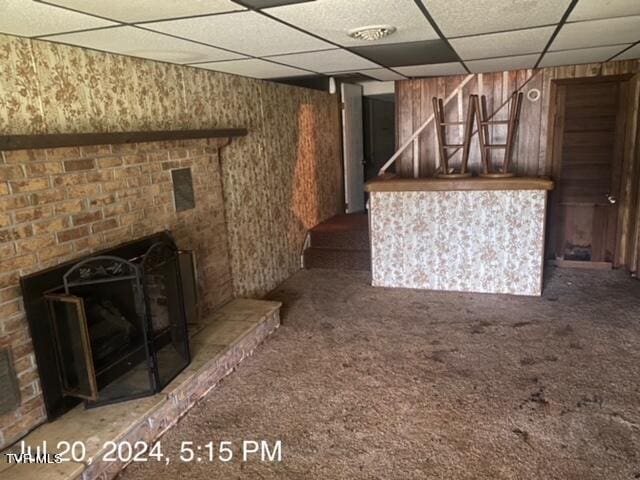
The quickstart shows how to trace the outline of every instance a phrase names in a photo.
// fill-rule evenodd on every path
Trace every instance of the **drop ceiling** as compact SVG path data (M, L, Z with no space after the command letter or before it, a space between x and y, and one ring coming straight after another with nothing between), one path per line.
M384 82L414 77L497 71L640 58L640 1L630 0L359 0L121 0L98 1L78 0L0 0L0 33L16 35L262 79L286 79L337 76ZM353 28L387 25L397 28L394 34L376 41L359 40L346 34Z

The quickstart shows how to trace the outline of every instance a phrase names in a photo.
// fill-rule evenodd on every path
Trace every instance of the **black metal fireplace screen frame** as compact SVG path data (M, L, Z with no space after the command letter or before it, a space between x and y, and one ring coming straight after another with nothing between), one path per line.
M178 249L169 233L163 232L90 257L23 278L22 287L49 419L55 418L82 400L88 408L138 398L159 392L191 362L187 324L196 321L197 303L195 260L192 252ZM104 333L110 328L116 333L110 337Z

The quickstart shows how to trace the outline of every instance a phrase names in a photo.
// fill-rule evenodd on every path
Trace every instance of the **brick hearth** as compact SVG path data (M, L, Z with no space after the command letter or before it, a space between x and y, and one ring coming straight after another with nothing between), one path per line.
M256 347L279 326L280 320L279 316L280 302L240 299L236 299L210 315L208 324L191 338L193 362L159 394L142 399L86 410L82 404L53 422L41 426L24 438L25 444L32 447L41 446L46 441L51 454L57 453L54 446L62 441L81 442L86 448L86 459L82 462L67 462L56 464L7 464L7 457L3 454L0 460L0 477L4 480L24 480L44 478L52 480L109 480L126 466L121 462L103 461L105 442L130 442L143 441L151 444L172 426L224 377L234 370L243 359L252 354ZM10 451L19 452L21 447L18 443Z

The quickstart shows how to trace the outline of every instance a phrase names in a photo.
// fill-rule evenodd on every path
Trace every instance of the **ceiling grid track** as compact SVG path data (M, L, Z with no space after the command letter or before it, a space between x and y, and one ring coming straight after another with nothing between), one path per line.
M567 20L569 16L577 4L579 0L572 0L568 7L550 38L545 47L541 53L533 68L537 68L554 41Z
M635 59L640 57L640 4L633 2L581 2L577 0L531 0L526 11L506 10L494 0L407 0L326 0L214 0L192 3L157 0L90 2L75 0L4 0L0 27L1 33L138 58L287 83L326 85L330 77L349 82L382 82L429 76L441 76ZM370 31L375 40L352 34L357 29ZM379 38L376 28L384 32Z

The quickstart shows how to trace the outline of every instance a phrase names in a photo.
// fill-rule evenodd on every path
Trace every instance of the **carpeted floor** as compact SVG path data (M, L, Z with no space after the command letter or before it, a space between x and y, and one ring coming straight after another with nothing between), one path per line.
M548 276L544 297L533 298L370 288L367 273L313 270L298 273L270 296L285 302L282 327L229 377L160 440L164 453L173 457L168 466L153 462L131 465L121 474L124 479L486 479L631 480L640 478L640 281L631 280L623 272L557 270ZM199 443L231 441L237 456L228 464L177 461L181 441ZM242 440L282 441L283 462L240 461Z

